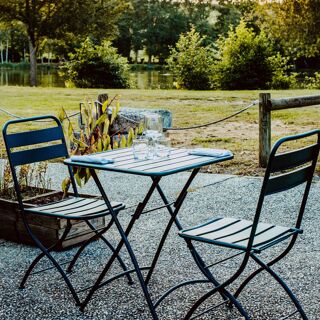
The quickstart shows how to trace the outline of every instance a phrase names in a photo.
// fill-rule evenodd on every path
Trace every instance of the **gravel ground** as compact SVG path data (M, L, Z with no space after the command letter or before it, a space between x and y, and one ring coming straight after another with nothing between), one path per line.
M19 290L18 285L25 270L37 253L37 249L4 241L0 246L0 320L25 319L66 319L70 320L101 319L151 319L141 289L136 280L134 286L129 286L123 277L98 291L83 314L78 310L59 275L52 270L32 277L24 290ZM207 220L214 215L225 215L252 219L261 185L261 178L221 175L199 174L195 180L179 215L183 226L190 226ZM320 182L316 180L313 184L303 222L304 230L290 254L275 266L275 270L279 272L296 294L310 319L320 319L319 293L320 289L320 239L319 235L320 217L320 204L318 200ZM156 298L173 285L184 280L201 277L183 240L178 237L175 228L170 233L150 285L152 296ZM278 285L265 274L260 274L243 292L239 298L253 319L279 319L294 309ZM143 260L145 265L150 261L168 217L166 210L159 210L142 216L133 229L130 239L139 261ZM129 208L142 199L150 183L150 178L106 173L100 173L112 200L125 202ZM87 248L71 276L72 281L78 289L92 283L108 258L110 253L101 242L97 241ZM209 285L203 284L179 289L162 303L158 309L160 319L168 320L181 319L195 300L208 290ZM263 220L285 225L294 219L297 206L298 190L292 190L283 194L271 197L265 205ZM163 179L162 184L165 193L173 199L186 181L188 172ZM222 306L198 319L242 319L235 311ZM238 260L234 259L223 264L212 270L221 281L236 269ZM205 259L211 262L225 256L225 250L200 245L199 249ZM61 260L68 260L76 250L72 249L58 254ZM122 212L120 219L124 226L130 219L130 209ZM268 260L282 248L278 246L277 249L262 254ZM93 184L89 182L84 191L94 193L98 192ZM114 228L108 235L115 244L118 237L117 232ZM205 305L209 306L220 301L219 296L215 296ZM50 168L53 175L60 171L60 167L55 166ZM120 269L115 263L111 272L116 273ZM155 196L152 200L150 206L158 202L159 198ZM245 275L256 266L250 263ZM123 258L129 263L128 255L123 251ZM240 280L229 288L235 289ZM58 181L52 185L58 187ZM300 319L297 315L291 319Z

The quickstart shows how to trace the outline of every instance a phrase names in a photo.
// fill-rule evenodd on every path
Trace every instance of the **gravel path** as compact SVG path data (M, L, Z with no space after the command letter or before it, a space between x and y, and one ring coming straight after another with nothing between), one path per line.
M136 280L134 286L129 286L124 279L119 279L98 291L83 314L78 310L59 275L52 271L33 276L22 291L18 289L18 284L26 268L38 252L35 248L5 242L0 245L0 320L33 319L66 319L70 320L101 319L151 319L140 288ZM207 220L214 215L223 215L252 218L261 185L261 178L242 177L222 175L199 174L193 184L179 216L183 225L188 226ZM320 239L319 235L320 217L320 182L313 183L303 223L304 231L291 253L275 267L297 295L310 319L315 320L320 318L319 294L320 290ZM200 276L183 240L177 236L175 229L171 231L150 286L154 298L158 297L167 289L178 282ZM243 292L240 300L249 312L253 319L279 319L293 309L278 285L264 274L260 274ZM169 215L164 209L144 215L137 223L130 238L139 259L149 262ZM150 178L106 173L100 174L112 199L125 202L130 207L141 200L150 183ZM110 254L103 244L99 241L92 244L85 252L77 265L71 278L77 288L90 284L104 264ZM181 319L196 298L208 290L208 285L199 285L191 287L184 287L168 297L158 309L160 319L168 320ZM292 190L284 194L271 197L265 205L263 220L288 225L287 221L295 218L297 191ZM166 194L173 198L181 188L188 177L187 172L171 177L164 178L162 184ZM242 319L235 311L222 306L198 319L226 319L231 320ZM225 279L237 266L237 260L231 260L215 269L215 273L219 279ZM199 249L209 261L223 257L225 250L200 245ZM121 220L125 225L130 217L130 210L121 212ZM58 254L63 261L71 257L75 249ZM84 191L96 193L96 188L89 182ZM114 241L118 238L116 230L111 230L108 237ZM209 305L220 301L217 295L210 301ZM61 167L50 168L55 175ZM152 205L159 201L158 197L152 197ZM266 252L262 255L269 259L272 253ZM249 264L246 274L256 266ZM115 264L112 271L117 272L120 268ZM128 255L124 252L123 257L129 263ZM291 319L300 319L297 315Z

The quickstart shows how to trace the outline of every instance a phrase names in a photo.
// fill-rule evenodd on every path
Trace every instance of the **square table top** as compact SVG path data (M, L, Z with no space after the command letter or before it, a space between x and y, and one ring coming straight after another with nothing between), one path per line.
M138 175L149 176L164 176L197 168L212 164L221 162L232 159L234 155L229 155L221 157L205 156L192 155L188 154L189 149L181 148L171 148L170 156L165 158L158 158L143 160L134 159L132 148L124 148L93 154L90 156L104 157L114 160L114 163L100 164L85 162L72 161L70 157L64 161L65 164L79 167L83 167L101 170L119 172Z

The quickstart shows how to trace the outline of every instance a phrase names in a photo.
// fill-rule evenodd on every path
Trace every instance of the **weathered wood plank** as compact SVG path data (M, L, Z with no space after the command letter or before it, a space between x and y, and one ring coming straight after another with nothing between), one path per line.
M270 96L268 99L267 105L268 107L271 111L278 110L293 108L295 108L307 106L320 105L320 95L315 95L311 96L305 96L293 97L277 99L270 99Z
M268 105L268 101L271 97L270 93L260 93L259 98L259 166L264 168L267 166L268 158L270 153L271 147L271 113L270 109Z

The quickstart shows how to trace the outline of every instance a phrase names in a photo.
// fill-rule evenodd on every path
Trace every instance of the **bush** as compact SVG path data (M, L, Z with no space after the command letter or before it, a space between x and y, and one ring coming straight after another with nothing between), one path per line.
M247 28L246 23L242 20L238 26L234 30L230 29L227 38L221 38L217 41L218 51L218 61L215 66L216 72L215 82L217 87L224 89L261 89L266 87L266 84L272 81L272 70L268 59L272 54L270 43L264 33L262 31L258 36L254 32L252 28Z
M175 48L171 49L169 58L167 60L169 68L174 74L176 77L177 88L201 90L211 89L211 84L212 68L214 60L214 53L210 46L203 46L204 37L202 37L193 29L185 35L181 34Z
M272 71L272 78L270 83L267 83L267 86L273 89L287 89L295 87L297 87L297 82L296 78L298 73L294 73L290 75L287 75L287 70L292 66L288 64L290 58L286 57L282 57L278 52L277 54L268 58L268 63L269 61Z
M320 89L320 73L316 72L315 71L314 76L311 77L307 76L305 77L303 87L307 89Z
M274 54L273 44L266 36L264 31L257 35L252 29L247 27L243 19L236 28L229 31L227 38L221 38L217 41L218 51L218 60L215 66L215 77L214 82L216 87L224 89L263 89L267 88L278 89L286 89L296 86L296 74L287 75L287 71L292 66L288 65L289 58L283 57L278 53Z
M116 49L112 47L110 41L105 41L100 45L96 45L88 38L76 52L75 54L70 54L70 61L64 64L62 68L62 73L65 79L73 84L74 86L82 88L126 88L130 87L129 82L129 74L127 60L119 55Z

